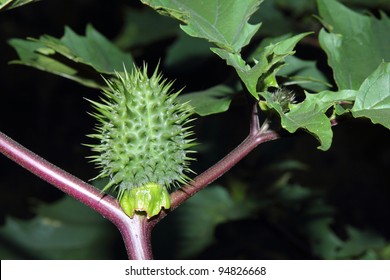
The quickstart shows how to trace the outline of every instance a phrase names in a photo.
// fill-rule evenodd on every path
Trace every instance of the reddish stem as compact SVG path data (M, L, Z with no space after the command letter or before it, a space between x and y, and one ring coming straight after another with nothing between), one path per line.
M124 241L129 258L134 259L152 259L152 252L150 244L150 234L145 216L136 216L131 220L121 209L116 199L108 195L102 194L100 190L61 169L35 154L30 151L4 134L0 132L0 152L34 174L96 211L116 225L121 233Z
M217 179L233 167L237 163L241 160L260 144L279 138L279 135L273 131L266 131L266 132L253 135L249 135L244 141L231 152L217 163L195 178L191 183L172 193L171 198L171 208L172 210L179 206L183 202L190 197Z
M129 218L121 209L116 199L108 195L103 195L100 190L57 167L30 151L7 136L0 132L0 152L34 174L96 211L116 225L122 235L128 255L130 259L152 259L151 238L151 232L157 222L167 215L168 211L161 212L159 216L149 220L143 215L135 215L133 219ZM220 161L198 176L189 184L171 194L171 207L170 211L175 209L182 203L225 173L250 152L260 144L279 138L279 134L274 131L268 129L268 123L266 120L260 128L257 113L256 105L252 111L250 131L248 137L237 147Z
M249 134L244 141L221 160L198 176L189 184L182 187L171 194L171 208L167 211L162 211L162 213L150 222L154 225L163 218L171 211L175 209L186 200L188 199L224 174L259 145L266 142L279 138L281 136L276 132L269 129L268 120L265 120L262 126L260 128L257 110L257 103L251 113L251 121Z

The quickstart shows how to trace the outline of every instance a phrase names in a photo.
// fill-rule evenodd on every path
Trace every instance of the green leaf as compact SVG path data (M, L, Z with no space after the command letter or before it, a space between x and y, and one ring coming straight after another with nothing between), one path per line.
M296 45L301 40L305 37L312 33L309 32L296 35L289 38L284 38L277 42L272 42L264 48L256 51L259 55L258 57L254 56L254 59L258 61L254 68L264 69L265 70L257 83L257 87L260 92L266 91L270 86L279 87L276 79L276 75L281 68L285 65L285 59L289 56L295 53L294 49Z
M180 1L162 0L140 0L145 4L150 6L161 13L176 18L184 23L181 27L185 32L191 36L196 37L203 38L230 52L237 53L241 51L241 48L247 45L260 26L260 24L253 25L248 23L249 18L258 8L262 0L248 0L244 1L238 0L214 0L202 1L184 0Z
M216 48L212 48L211 50L223 59L226 60L227 64L235 68L236 71L240 78L246 86L249 92L256 98L258 98L257 88L256 90L257 81L261 74L263 69L256 69L260 67L256 67L251 68L251 66L246 63L242 58L240 54L235 53L231 53L225 50Z
M230 105L232 99L236 91L232 88L225 85L218 85L203 91L194 92L186 94L180 95L176 98L180 103L189 102L192 107L194 107L196 113L203 116L220 113L227 111Z
M319 149L324 150L328 150L331 146L333 134L331 128L331 124L329 119L325 113L331 107L343 101L354 101L356 96L356 91L350 90L343 90L338 92L324 91L317 94L310 94L306 92L306 97L303 102L296 104L289 104L289 112L284 113L282 107L277 102L273 101L272 94L267 92L263 93L268 105L269 106L277 111L281 117L281 123L283 128L292 133L301 128L304 129L316 137L320 143Z
M240 54L234 54L222 49L213 48L212 51L214 52L227 62L228 65L233 66L249 92L257 99L259 98L259 92L266 91L268 87L272 86L277 87L276 74L280 68L284 65L286 57L293 54L295 45L304 37L311 33L303 33L280 41L275 43L272 43L263 49L258 51L260 57L255 57L256 64L252 67L243 60Z
M174 37L179 33L182 33L177 25L175 20L167 17L163 17L157 14L152 9L140 9L126 8L124 12L125 21L124 26L115 41L116 44L123 49L127 49L135 46L139 47L160 41L161 40Z
M362 84L358 92L355 103L351 111L352 111L354 117L365 117L370 118L373 123L377 123L382 125L389 129L390 129L390 63L382 63Z
M112 228L110 224L98 214L79 202L69 197L65 198L53 204L40 206L37 210L37 216L29 220L21 220L8 217L5 224L0 230L0 235L3 240L6 240L9 245L19 249L18 253L25 252L32 254L28 257L39 259L106 259L110 252L113 240L112 237ZM19 258L25 258L24 254L16 257Z
M283 82L283 86L298 85L304 89L309 90L313 92L318 92L326 90L331 86L328 82L325 76L316 66L316 62L314 61L303 60L295 56L289 56L285 58L286 65L277 72L277 76L284 77L287 81Z
M273 37L282 35L290 32L294 29L293 27L296 22L292 17L286 16L285 9L281 9L279 3L276 1L265 1L261 4L261 8L257 10L251 18L255 22L262 22L261 28L256 35L257 37L260 33L262 38L271 36ZM295 2L294 0L293 6Z
M39 42L17 39L11 39L9 43L17 52L20 60L11 61L11 63L16 64L20 64L33 67L38 69L44 71L60 76L73 80L85 86L95 88L100 88L100 84L93 79L86 77L81 76L78 71L74 66L67 65L47 55L52 51ZM42 53L46 52L46 54Z
M319 14L328 32L322 29L319 36L319 41L321 46L327 54L329 64L332 68L334 73L334 77L339 89L353 89L357 90L365 79L369 75L375 70L382 61L390 61L390 18L381 12L381 19L378 19L373 16L363 15L349 9L335 0L317 0L318 4Z
M305 14L309 14L313 11L315 7L315 1L299 0L292 1L288 0L274 0L278 6L282 11L287 11L292 14L296 17L301 16L301 17Z
M247 216L250 210L248 204L244 204L236 202L225 188L218 186L206 188L197 194L176 210L177 214L178 231L180 235L178 247L178 257L183 258L187 258L196 254L202 251L214 241L214 231L217 225L225 222L239 219Z
M316 194L312 193L312 197L307 197L303 204L305 204L303 214L298 220L303 223L299 228L302 234L310 244L312 252L317 256L324 259L366 259L373 250L379 250L385 247L386 242L384 238L375 232L368 230L362 230L347 224L343 225L335 219L335 215L338 211L332 206L326 203L325 200ZM339 233L344 231L345 235L342 239L333 229L337 228ZM373 258L378 259L378 253L373 253ZM309 191L314 192L311 187Z
M81 36L76 34L68 27L65 28L65 33L63 37L59 39L46 35L42 36L38 39L29 39L27 40L13 39L9 41L10 45L14 47L19 56L19 60L10 62L29 66L71 79L84 85L90 87L101 88L101 81L100 74L114 74L115 71L121 71L125 65L127 70L131 69L133 65L133 58L128 54L123 52L99 33L89 24L86 30L86 36ZM86 72L85 66L89 67Z
M60 54L76 62L85 64L90 66L100 73L112 74L116 71L122 71L124 66L128 69L131 69L133 65L132 57L128 54L123 52L102 35L93 28L92 25L88 25L86 29L86 36L81 36L77 34L68 27L66 27L64 36L59 40L50 36L42 36L39 41Z
M347 259L352 257L350 256L359 256L366 257L362 254L366 254L368 250L381 249L385 246L386 242L384 238L376 233L371 231L365 230L360 230L349 225L345 227L348 237L348 238L344 243L342 247L335 251L337 259ZM374 258L377 259L378 257Z
M164 60L164 65L171 67L177 67L182 73L183 71L187 72L191 71L195 67L199 67L199 65L211 56L210 48L211 44L207 41L196 38L190 37L185 34L182 31L173 45L168 49L166 57ZM182 66L185 65L185 67Z
M320 257L326 259L362 259L367 258L368 253L373 250L378 250L384 247L386 243L384 238L374 232L360 230L349 225L344 226L348 237L344 240L339 237L333 230L331 226L334 222L334 217L328 212L332 209L326 209L327 205L314 205L312 210L319 212L317 213L312 213L308 219L306 224L303 228L303 230L308 237L308 240L311 244L313 252ZM376 259L379 257L375 255L374 258ZM325 209L320 209L321 206Z
M34 2L40 1L38 0L0 0L0 11L7 10L19 7L20 6Z

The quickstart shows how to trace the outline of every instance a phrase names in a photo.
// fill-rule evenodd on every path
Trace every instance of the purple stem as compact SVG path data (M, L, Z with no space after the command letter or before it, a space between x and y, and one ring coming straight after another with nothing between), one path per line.
M130 259L153 259L151 244L151 232L157 222L167 215L169 211L162 211L159 216L149 220L143 215L136 215L131 219L122 211L116 199L108 195L102 194L100 190L57 167L30 151L7 136L0 132L0 152L34 174L96 211L116 225L122 235L128 255ZM274 131L268 129L268 123L266 120L260 128L256 105L252 111L250 131L248 137L236 148L217 163L195 178L190 184L185 186L171 194L171 207L170 211L173 210L186 200L221 176L260 144L279 138L279 134Z
M150 244L150 231L146 225L147 221L144 216L136 215L132 220L122 211L116 199L108 195L102 194L100 190L61 169L35 154L30 151L1 132L0 133L0 152L34 174L96 211L116 225L122 235L128 255L130 259L152 259L152 252Z
M253 150L260 144L279 138L279 136L276 132L272 131L264 131L256 134L250 135L238 146L232 151L217 163L195 178L190 184L183 187L171 194L171 210L176 208L187 199L217 179L233 167L237 163L241 160Z
M186 200L188 199L224 174L259 145L266 142L280 138L279 134L273 130L269 130L269 123L266 119L260 128L257 104L255 104L252 109L249 135L247 137L244 141L221 160L198 176L189 184L182 187L171 194L171 208L167 211L162 211L155 219L151 220L151 227L153 227L156 223L162 219L171 211L175 209Z

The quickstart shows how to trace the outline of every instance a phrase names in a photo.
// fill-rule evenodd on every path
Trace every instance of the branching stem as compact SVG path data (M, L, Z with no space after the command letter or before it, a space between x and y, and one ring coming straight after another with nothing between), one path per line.
M276 139L279 137L277 133L270 131L260 132L260 130L258 134L250 135L238 146L226 156L217 163L198 176L188 185L181 188L172 194L171 199L171 209L173 210L178 206L184 201L196 193L200 190L205 187L224 174L260 144Z
M247 155L260 144L276 139L280 137L278 133L269 129L269 123L266 119L260 127L257 111L257 104L252 108L250 128L249 134L246 139L222 159L214 165L199 175L189 184L177 190L171 194L171 207L169 211L172 211L189 198L224 174ZM159 213L161 214L151 221L151 222L155 224L169 213L167 211Z
M93 209L116 225L122 235L128 255L130 259L152 259L151 232L157 222L167 215L169 211L163 211L156 217L149 220L141 213L136 215L131 219L122 211L116 199L111 196L102 194L100 190L72 175L47 161L0 132L0 152L37 176ZM171 194L171 211L178 207L183 202L208 185L225 173L250 152L260 144L279 138L279 134L269 129L268 123L266 120L260 128L257 112L257 106L254 106L252 110L250 131L248 137L230 153L214 165L194 179L190 184L185 186Z
M152 258L152 253L150 243L150 233L146 224L146 218L143 216L137 216L131 220L121 209L116 199L108 195L102 194L100 190L61 169L35 154L30 151L1 132L0 133L0 152L37 176L93 209L116 225L122 235L129 258L136 259L148 259Z

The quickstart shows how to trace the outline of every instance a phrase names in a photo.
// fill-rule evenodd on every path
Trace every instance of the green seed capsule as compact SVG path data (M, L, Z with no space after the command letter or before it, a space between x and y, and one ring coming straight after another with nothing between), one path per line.
M109 177L109 183L104 187L103 192L113 188L117 190L120 203L125 212L132 218L135 211L144 211L149 218L158 214L162 208L168 209L170 206L168 189L173 186L188 182L189 162L192 158L188 155L194 152L188 149L194 145L193 134L188 125L194 110L187 104L179 104L174 100L179 93L170 93L172 83L168 83L157 73L157 69L149 79L146 65L142 70L135 67L132 73L117 73L117 79L107 81L108 89L103 91L104 95L100 102L90 101L97 112L92 114L99 122L96 127L96 133L88 136L99 140L98 144L90 145L97 154L92 156L92 160L102 170L96 178Z

